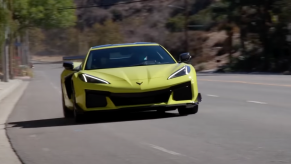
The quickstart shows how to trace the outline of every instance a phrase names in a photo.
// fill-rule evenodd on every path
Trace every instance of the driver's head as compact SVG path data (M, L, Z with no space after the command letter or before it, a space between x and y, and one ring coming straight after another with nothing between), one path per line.
M141 53L137 54L138 53L134 53L132 56L132 59L137 63L143 62L147 60L147 56L145 54Z
M102 54L101 56L100 54L99 61L102 66L103 66L108 64L109 60L109 54Z
M107 54L95 54L93 58L93 62L96 67L102 67L106 65L107 65L107 64L109 60L109 55Z

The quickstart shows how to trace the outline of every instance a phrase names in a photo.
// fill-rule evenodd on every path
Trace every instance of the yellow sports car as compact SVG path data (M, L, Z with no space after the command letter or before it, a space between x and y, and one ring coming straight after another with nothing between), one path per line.
M61 75L61 80L63 107L64 117L74 117L75 121L79 122L84 120L86 114L95 111L107 111L127 109L135 111L144 110L155 110L162 113L166 111L178 109L179 114L183 115L194 114L198 113L198 105L202 100L201 95L198 91L196 72L193 66L187 63L191 58L190 53L184 53L180 55L178 63L175 59L164 47L156 43L139 42L137 43L117 44L103 45L90 48L89 52L86 56L68 57L64 57L63 67L65 68ZM71 61L81 59L81 62Z

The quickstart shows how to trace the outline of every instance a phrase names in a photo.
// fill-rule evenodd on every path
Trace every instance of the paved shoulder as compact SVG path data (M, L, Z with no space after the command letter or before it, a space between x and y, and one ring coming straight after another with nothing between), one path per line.
M8 83L0 82L0 159L1 163L10 164L19 164L21 163L19 159L15 153L14 152L6 135L5 124L8 117L10 113L13 109L15 105L25 89L28 82L24 82L21 80L12 80Z

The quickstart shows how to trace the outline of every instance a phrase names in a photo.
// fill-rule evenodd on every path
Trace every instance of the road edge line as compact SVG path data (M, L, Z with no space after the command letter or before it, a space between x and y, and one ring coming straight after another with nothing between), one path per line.
M7 159L6 164L23 164L23 162L16 152L16 151L12 145L12 144L7 132L7 121L15 107L15 106L19 100L22 96L29 83L22 80L18 80L20 81L12 87L9 88L11 88L9 92L5 93L5 96L2 96L0 106L4 106L6 108L2 108L2 114L3 112L2 119L0 115L0 137L2 141L0 139L0 142L3 147L2 152L7 155L1 158L5 161L5 157ZM9 97L13 95L13 94L17 94L13 98L9 101ZM8 103L11 101L12 101L12 103ZM14 92L17 91L17 93Z

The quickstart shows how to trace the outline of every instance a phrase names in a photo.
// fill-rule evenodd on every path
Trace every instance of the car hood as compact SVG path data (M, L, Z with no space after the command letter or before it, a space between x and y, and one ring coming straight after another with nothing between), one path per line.
M90 74L90 75L109 81L125 81L140 80L149 79L160 78L164 77L166 79L173 73L185 65L184 63L178 63L174 64L155 65L141 66L130 67L114 68L107 69L89 70L85 70L81 72L83 73Z

